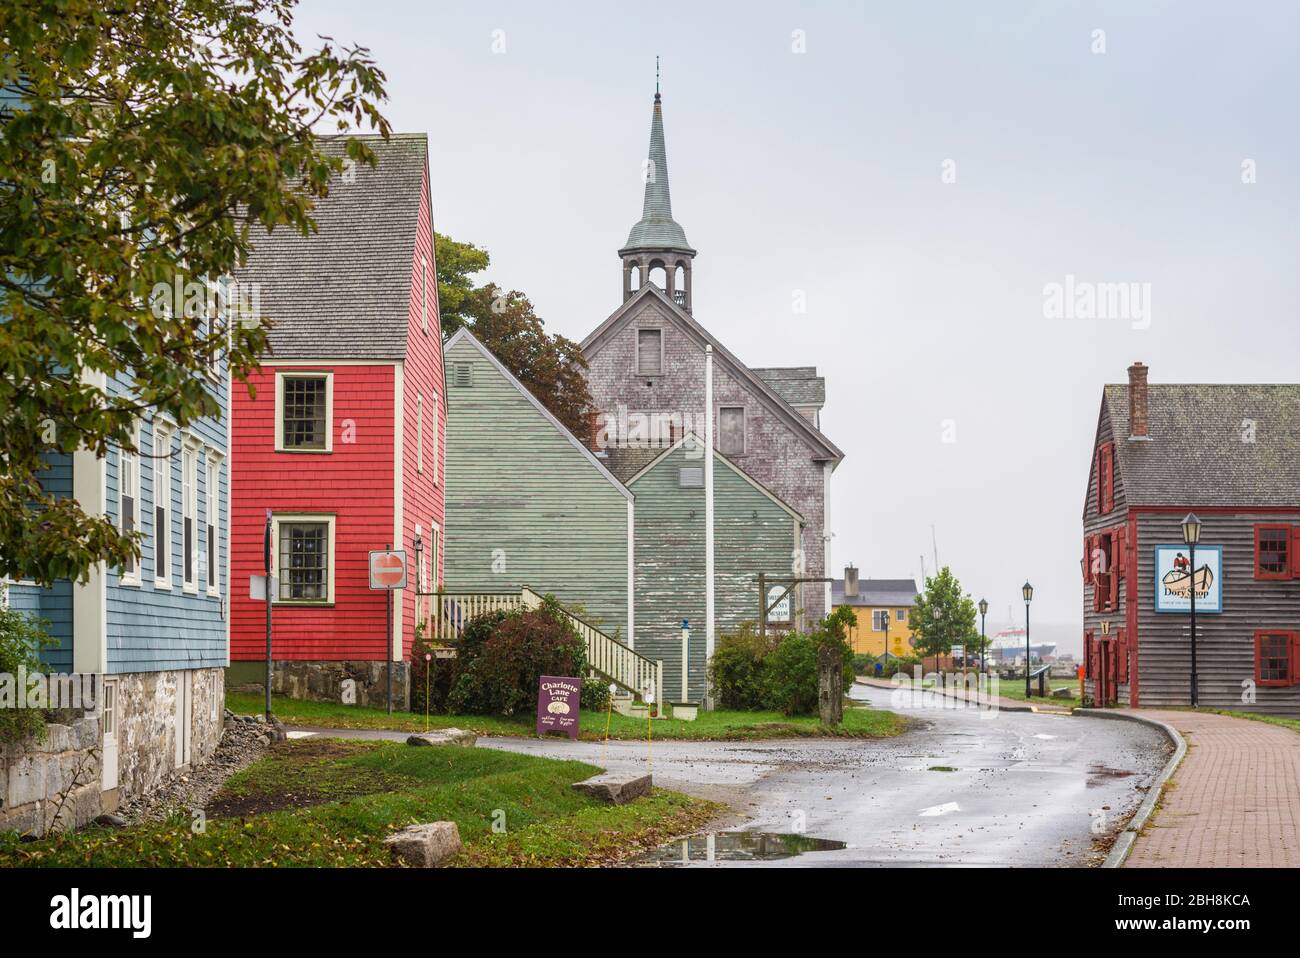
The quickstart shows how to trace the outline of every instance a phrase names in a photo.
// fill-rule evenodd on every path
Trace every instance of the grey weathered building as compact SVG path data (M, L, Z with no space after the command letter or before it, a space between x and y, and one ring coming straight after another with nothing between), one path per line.
M1203 523L1193 574L1198 574L1196 636L1199 703L1204 706L1300 716L1300 385L1148 385L1147 368L1139 362L1129 369L1129 384L1104 386L1083 517L1084 632L1087 687L1094 700L1144 706L1189 705L1191 664L1190 615L1180 607L1188 599L1177 562L1189 559L1180 524L1193 511ZM1165 559L1173 568L1157 567L1157 549Z
M589 365L588 384L599 413L592 432L614 475L627 481L675 441L691 431L703 435L706 347L712 346L714 361L713 420L717 452L803 517L799 547L791 550L787 572L822 577L828 567L830 478L844 454L818 429L825 385L813 367L752 370L695 319L692 298L694 250L672 214L660 96L655 93L642 217L633 227L619 255L623 265L623 303L581 343ZM805 588L798 602L808 618L820 617L829 609L829 585Z

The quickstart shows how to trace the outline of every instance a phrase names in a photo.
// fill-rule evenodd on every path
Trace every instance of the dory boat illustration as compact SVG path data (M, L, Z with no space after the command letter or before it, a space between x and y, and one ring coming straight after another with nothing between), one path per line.
M1165 574L1161 581L1167 594L1185 599L1190 599L1190 590L1193 579L1193 573L1185 570L1174 569ZM1195 592L1198 599L1207 596L1215 578L1208 565L1204 565L1194 572Z

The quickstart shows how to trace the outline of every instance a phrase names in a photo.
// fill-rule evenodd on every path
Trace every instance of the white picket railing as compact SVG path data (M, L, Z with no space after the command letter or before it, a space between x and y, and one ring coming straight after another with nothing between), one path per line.
M653 693L655 702L663 703L663 661L651 660L565 610L567 618L586 644L589 667L602 677L643 698L649 693ZM509 611L521 606L536 610L543 602L543 597L527 586L517 593L440 593L433 597L429 626L430 640L438 644L458 639L465 624L477 616L496 611Z

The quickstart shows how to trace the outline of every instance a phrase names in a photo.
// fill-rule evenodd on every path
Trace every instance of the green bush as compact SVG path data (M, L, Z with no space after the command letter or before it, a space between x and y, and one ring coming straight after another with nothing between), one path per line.
M765 692L764 699L766 707L780 711L789 716L808 714L816 711L818 706L817 644L811 636L799 633L790 633L765 659L763 665Z
M428 712L441 714L445 709L455 667L455 659L438 659L434 653L432 644L428 640L424 623L418 623L412 648L411 669L411 711L422 715L426 710L426 687L428 691ZM426 662L425 654L434 656Z
M914 667L921 664L921 660L916 657L901 657L891 654L887 660L882 657L880 661L882 666L882 677L889 678L899 672L903 673L908 676L912 676Z
M710 685L722 709L754 710L764 708L766 696L766 682L764 676L764 660L775 645L774 640L759 638L751 623L744 623L735 634L722 636L711 660L709 673Z
M855 675L873 675L877 658L869 654L855 654L852 660L852 664Z
M608 684L604 679L588 677L583 680L580 696L580 706L583 711L605 712L609 707L612 696Z
M11 676L17 694L17 678L21 668L29 674L44 673L44 668L39 657L40 650L53 643L46 630L46 622L26 613L7 608L0 608L0 675ZM32 738L43 739L45 730L45 720L42 710L31 708L3 707L0 711L0 743L12 743Z
M542 675L583 676L587 670L585 643L551 595L547 595L538 609L490 613L470 621L463 630L446 706L451 713L510 715L531 710L537 701L539 679Z

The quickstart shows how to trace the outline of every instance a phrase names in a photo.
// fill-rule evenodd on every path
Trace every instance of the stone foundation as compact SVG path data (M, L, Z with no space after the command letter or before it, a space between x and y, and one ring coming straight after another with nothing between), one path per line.
M106 677L117 684L117 788L104 792L102 716L100 712L62 712L47 725L45 738L0 747L0 830L40 836L52 831L84 826L104 812L114 810L120 802L148 793L173 777L182 766L177 765L177 699L183 682L191 688L189 718L189 766L203 763L214 753L223 733L224 669L119 674Z
M273 662L272 692L301 700L344 703L344 682L351 680L354 699L350 704L379 708L387 708L387 663L380 661L306 661L284 660ZM395 709L409 710L409 662L393 662L393 703ZM262 692L262 681L251 680L231 687L237 690ZM240 679L251 679L251 673L242 667L253 663L240 663ZM259 666L258 679L264 674L264 667Z

